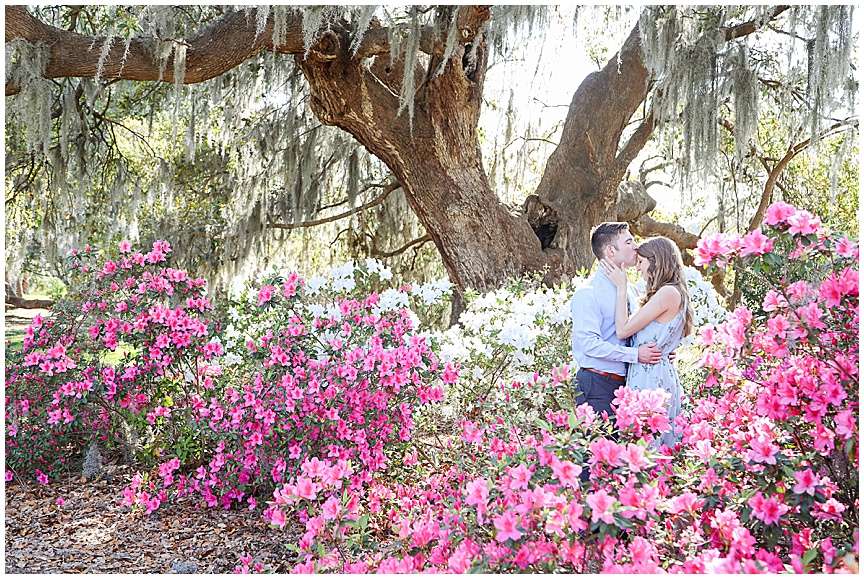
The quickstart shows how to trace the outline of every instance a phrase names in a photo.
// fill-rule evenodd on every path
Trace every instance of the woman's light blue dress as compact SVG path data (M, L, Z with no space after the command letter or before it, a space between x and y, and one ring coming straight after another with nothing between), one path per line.
M681 414L681 404L682 392L680 380L676 370L668 358L668 354L678 347L683 337L684 321L687 304L685 300L683 309L670 321L664 324L654 320L633 336L632 347L638 347L644 344L657 343L656 347L662 351L662 357L659 363L653 364L632 363L628 365L626 385L633 390L641 390L659 388L671 394L667 404L667 412L671 424L670 429L660 437L658 442L670 446L674 445L677 439L674 433L674 419Z

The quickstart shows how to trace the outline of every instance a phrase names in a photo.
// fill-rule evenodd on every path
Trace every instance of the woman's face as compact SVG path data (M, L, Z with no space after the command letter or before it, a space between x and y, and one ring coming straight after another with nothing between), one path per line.
M637 255L637 261L636 266L637 270L640 274L644 280L648 281L648 271L650 263L649 259L644 257L640 255Z

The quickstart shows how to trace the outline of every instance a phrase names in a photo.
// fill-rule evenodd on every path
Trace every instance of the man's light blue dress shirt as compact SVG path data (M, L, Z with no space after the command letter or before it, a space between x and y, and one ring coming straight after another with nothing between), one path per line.
M616 338L615 322L616 286L599 270L586 286L576 292L571 301L571 312L573 323L573 350L574 358L580 368L589 368L626 377L627 370L626 363L636 363L638 359L638 347L625 347L625 340ZM628 302L632 299L628 285Z

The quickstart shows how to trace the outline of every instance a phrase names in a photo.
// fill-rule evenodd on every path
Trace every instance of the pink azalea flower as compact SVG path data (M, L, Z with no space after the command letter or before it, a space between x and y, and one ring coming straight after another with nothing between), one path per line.
M820 482L810 468L803 471L795 471L793 474L797 484L793 487L793 493L800 494L806 493L813 496L816 489L816 485Z
M654 563L657 556L656 548L648 541L644 537L635 536L631 542L628 549L631 555L634 564Z
M794 215L797 210L794 206L784 202L779 202L769 206L766 210L764 222L765 225L773 226L786 223L786 221L790 216Z
M264 285L257 294L258 300L257 306L258 305L260 306L268 302L272 299L274 291L278 289L274 286L268 285Z
M817 233L821 225L821 220L805 210L799 210L787 217L786 221L789 225L789 233L794 234L809 235Z
M317 495L317 490L319 490L319 486L310 479L305 477L298 477L296 485L296 496L310 500L314 500Z
M508 474L510 475L511 479L509 486L512 490L521 489L527 489L532 475L532 472L523 464L521 464L516 467L512 467L508 468Z
M590 444L589 449L591 456L589 459L589 464L594 465L598 463L604 463L612 467L616 467L622 464L620 458L623 453L624 447L610 440L604 438L600 438Z
M763 303L763 309L767 312L773 311L779 308L784 308L789 306L788 302L785 297L784 297L771 288L766 294Z
M603 488L595 493L590 494L586 497L586 501L592 510L592 523L596 523L599 519L608 524L613 524L614 520L613 515L610 510L615 504L615 498L610 495Z
M37 475L37 481L41 484L48 484L49 480L48 476L44 473L37 469L36 468L35 472Z
M552 465L553 472L560 482L569 486L574 489L579 488L580 480L579 478L582 471L582 467L567 460L559 461Z
M709 264L716 258L722 258L717 261L718 265L722 266L726 264L727 259L735 255L741 247L741 240L737 235L718 232L701 238L697 243L697 247L695 251L694 265L700 266Z
M772 440L762 436L750 441L750 445L751 449L748 454L749 460L766 464L777 464L775 455L780 451L780 448L774 444Z
M836 548L833 546L831 537L826 537L820 544L823 554L826 563L830 565L832 562L836 554Z
M742 239L741 256L752 255L762 255L772 250L775 240L764 235L761 231L755 230L745 235Z
M854 436L855 434L857 424L852 414L852 410L846 409L848 410L839 411L835 417L835 433L840 436L845 440Z
M476 505L478 512L482 513L486 511L487 501L489 494L488 484L486 480L481 477L475 479L467 484L466 487L467 495L465 501L467 505Z
M790 507L782 503L773 497L767 498L761 493L757 492L747 503L753 510L752 514L756 518L762 521L767 525L778 523L781 517L789 511Z
M322 507L322 515L325 520L332 520L336 518L339 514L341 510L341 505L339 499L335 496L331 496L324 504Z
M564 514L559 510L552 510L547 517L545 528L545 532L550 535L554 534L560 537L564 537L565 535L563 528L566 521Z
M447 362L442 373L441 377L444 384L451 384L455 383L458 379L459 375L459 367L458 362L455 366L452 362Z
M277 526L281 529L285 526L287 522L285 514L281 508L276 507L272 511L270 515L270 520L271 524Z
M480 444L482 440L483 429L479 429L475 423L470 421L465 421L462 425L462 438L467 442L476 444Z
M5 474L5 482L9 482L12 481L14 476L12 471L6 469Z
M124 500L121 503L122 506L131 506L134 504L136 497L136 493L132 488L126 487L120 493Z
M857 259L859 253L858 244L853 241L851 241L845 236L835 242L835 252L842 257L849 257Z
M791 552L795 555L802 556L807 551L813 548L812 537L813 528L805 528L800 532L792 534L792 547Z
M568 521L572 529L577 532L587 529L587 522L582 517L584 510L578 500L573 499L567 507L567 511L566 512Z
M517 513L511 510L507 510L501 515L497 516L493 519L494 525L499 531L496 535L495 539L500 543L502 543L509 539L517 540L522 537L522 533L517 527L519 520Z

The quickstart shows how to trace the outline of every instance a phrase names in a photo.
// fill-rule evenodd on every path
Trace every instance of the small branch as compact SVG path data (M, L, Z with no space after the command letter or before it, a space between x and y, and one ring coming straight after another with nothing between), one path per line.
M858 127L858 122L857 118L851 118L835 123L834 125L817 135L812 139L807 139L791 147L786 154L771 171L765 185L759 205L755 213L748 226L748 232L753 231L759 228L764 217L765 212L770 202L774 186L780 174L790 161L810 144L812 140L819 141L823 139L843 127L850 126Z
M640 167L639 172L639 180L644 183L648 174L665 168L677 162L675 159L671 159L659 163L651 167ZM646 188L648 186L646 183Z
M725 29L725 40L729 41L754 33L758 29L756 20L754 20L731 27ZM790 8L792 7L788 5L780 5L775 7L769 21L772 20Z
M379 258L390 258L405 252L412 247L424 244L429 241L431 241L431 236L427 234L419 238L412 240L400 248L389 252L381 252L374 249L370 250L370 255Z
M655 122L653 109L645 119L644 119L618 154L612 164L610 174L611 178L618 180L623 176L629 166L639 153L644 147L653 132Z
M540 100L535 97L532 97L532 101L533 100L539 103L545 108L568 108L572 105L568 104L554 105L549 105Z
M394 182L387 186L383 192L376 198L356 208L331 217L306 222L289 224L275 223L268 225L272 228L290 230L299 228L312 227L336 221L360 212L379 204L385 200L392 192L401 187L400 183Z
M548 139L539 137L535 138L528 138L521 136L517 136L501 147L501 150L504 150L508 148L517 141L521 140L525 142L533 141L537 141L544 142L557 147L559 144L552 141Z
M375 188L384 188L388 187L391 183L371 183L360 190L356 193L360 194L364 193L369 190ZM322 211L343 205L349 201L346 199L340 202L322 206L318 210Z

